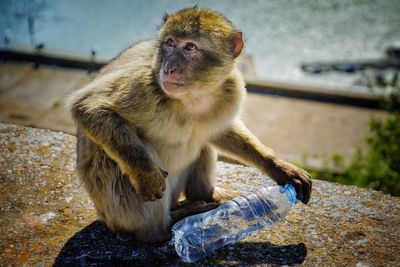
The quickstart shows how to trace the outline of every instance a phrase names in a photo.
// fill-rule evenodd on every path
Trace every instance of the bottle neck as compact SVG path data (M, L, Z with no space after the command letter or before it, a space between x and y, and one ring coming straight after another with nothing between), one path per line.
M287 197L290 202L290 203L294 205L298 203L300 201L297 198L296 192L294 186L290 184L286 184L283 188L283 189L285 192Z

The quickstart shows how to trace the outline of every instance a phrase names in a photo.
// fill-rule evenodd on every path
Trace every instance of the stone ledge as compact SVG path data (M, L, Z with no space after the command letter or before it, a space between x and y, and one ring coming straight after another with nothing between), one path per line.
M179 266L181 262L169 243L153 246L138 244L129 235L113 235L102 223L95 221L96 217L90 201L76 177L75 169L75 137L67 134L0 123L0 265L51 265L56 261L56 265L87 264L98 263L105 265L136 264ZM314 180L312 200L309 205L298 205L292 210L287 219L236 244L228 246L194 265L246 265L250 264L263 265L302 264L308 266L332 265L351 266L358 264L365 266L400 265L400 198L388 196L376 191L357 188L353 186L345 186ZM246 191L252 186L272 183L253 168L219 162L217 172L219 184Z

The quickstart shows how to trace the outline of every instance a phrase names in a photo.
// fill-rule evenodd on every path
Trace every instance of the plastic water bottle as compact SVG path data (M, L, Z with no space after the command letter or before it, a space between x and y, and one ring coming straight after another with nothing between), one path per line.
M272 225L287 215L292 206L297 203L295 188L289 184L285 186L276 186L262 187L255 191L244 196L240 196L233 199L222 204L217 208L207 212L187 217L179 221L172 227L173 237L172 241L179 256L186 262L193 262L202 258L227 244L234 243L261 229Z

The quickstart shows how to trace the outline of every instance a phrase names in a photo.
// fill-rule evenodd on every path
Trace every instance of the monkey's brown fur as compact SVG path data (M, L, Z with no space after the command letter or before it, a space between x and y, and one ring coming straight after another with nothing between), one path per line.
M127 50L100 71L96 78L69 98L72 114L78 125L77 165L78 173L95 205L99 218L105 222L111 230L133 232L140 241L159 241L169 237L168 230L172 222L191 213L199 212L216 206L200 202L184 211L170 212L183 192L190 201L218 202L234 196L214 187L215 147L259 168L281 184L290 183L295 184L299 197L308 202L311 184L307 173L275 157L271 151L260 143L242 124L238 117L245 94L243 78L236 68L236 60L243 47L241 35L220 13L195 7L182 10L166 18L157 39L138 43Z

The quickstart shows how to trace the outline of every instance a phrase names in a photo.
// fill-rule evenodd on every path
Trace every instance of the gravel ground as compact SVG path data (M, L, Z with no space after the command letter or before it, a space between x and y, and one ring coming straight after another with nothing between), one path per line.
M74 264L87 265L169 265L177 266L182 264L170 243L151 246L138 243L130 236L110 233L101 222L95 221L96 217L91 203L76 177L75 169L75 137L62 133L0 123L0 265L52 265L55 260L57 266ZM238 243L228 246L193 265L287 265L302 264L306 266L400 266L400 226L400 198L388 196L379 192L315 180L313 184L313 196L309 205L300 204L295 206L286 219L268 229L263 230ZM255 169L221 162L218 165L218 184L247 192L251 187L273 183Z

